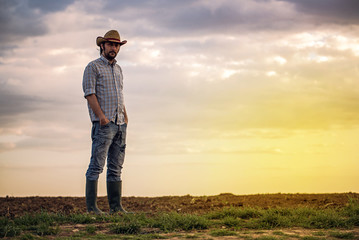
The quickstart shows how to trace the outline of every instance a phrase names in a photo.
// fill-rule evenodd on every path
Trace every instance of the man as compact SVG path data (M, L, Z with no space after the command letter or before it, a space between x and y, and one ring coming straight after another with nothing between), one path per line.
M100 58L89 63L85 69L83 77L83 87L84 95L87 100L90 117L93 124L91 136L92 140L92 149L90 162L86 174L86 199L87 211L91 213L100 214L104 213L97 207L97 189L99 174L102 173L106 159L107 157L107 193L110 210L110 213L122 212L126 213L121 204L122 187L121 174L122 166L124 161L126 144L126 132L128 119L124 103L123 92L123 78L122 71L115 59L120 49L127 41L121 41L119 33L115 30L110 30L102 37L97 37L96 42L100 49Z

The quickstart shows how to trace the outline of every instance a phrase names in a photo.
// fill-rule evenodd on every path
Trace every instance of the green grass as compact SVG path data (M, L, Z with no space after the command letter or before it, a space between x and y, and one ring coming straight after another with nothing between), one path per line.
M98 228L94 225L87 225L85 229L85 230L87 233L88 234L95 234L97 229Z
M244 230L265 230L297 227L307 229L320 229L324 231L318 231L311 236L302 237L299 239L324 239L328 237L339 239L355 239L359 237L352 232L338 229L351 229L359 226L359 202L351 199L345 208L328 209L300 208L289 209L281 208L262 209L258 208L238 208L230 207L200 215L193 214L165 213L160 213L149 216L143 214L113 215L105 215L101 216L85 214L52 214L44 212L36 214L26 214L22 216L13 218L0 217L0 238L13 237L20 239L36 239L47 236L61 239L62 235L70 235L72 240L84 238L93 239L115 239L119 235L125 239L157 239L166 238L166 233L206 231L211 237L232 235L244 234ZM80 231L74 232L63 232L61 225L80 225ZM262 239L280 239L288 236L276 230L272 236L262 236ZM186 236L189 238L195 238L196 234Z
M334 231L336 232L331 232L330 231L329 236L334 237L340 239L355 239L355 235L353 233L349 232L342 232Z
M285 236L286 234L280 231L273 231L272 235L273 234L274 235L281 236Z
M209 234L214 237L229 236L236 236L237 234L236 232L225 229L217 229L210 231L210 233Z
M129 223L124 222L123 223L119 223L111 224L110 227L111 232L117 234L139 234L141 230L141 226L140 223L136 222L127 222Z
M259 240L278 240L279 238L272 236L261 236L257 238L254 239Z
M170 213L163 213L152 219L151 223L152 227L158 228L165 232L168 232L176 230L182 230L186 231L193 230L207 229L210 225L210 221L206 218L202 216L186 214Z
M228 207L230 208L225 208L220 210L208 213L206 216L209 219L222 219L226 217L230 217L244 219L248 219L260 217L263 213L263 211L261 209L257 208L242 208Z
M241 220L237 218L230 216L223 218L222 223L225 227L232 228L239 228L240 224L241 224Z
M306 236L299 239L303 240L325 240L325 238L313 236Z

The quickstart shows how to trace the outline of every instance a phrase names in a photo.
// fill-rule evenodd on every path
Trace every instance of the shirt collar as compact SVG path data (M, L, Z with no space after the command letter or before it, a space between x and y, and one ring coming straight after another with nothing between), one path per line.
M107 59L102 55L101 54L100 58L103 62L109 65L111 65ZM113 65L115 65L117 62L115 58L112 64Z

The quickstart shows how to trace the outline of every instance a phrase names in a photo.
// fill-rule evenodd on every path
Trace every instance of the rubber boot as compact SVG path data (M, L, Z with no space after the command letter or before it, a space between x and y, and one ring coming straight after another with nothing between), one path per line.
M89 213L99 214L98 215L104 214L97 206L97 191L98 181L96 180L86 180L86 202L88 214Z
M110 214L116 213L119 212L124 213L128 213L122 206L121 202L122 188L122 181L118 181L112 182L107 181L107 191L109 206L110 210Z

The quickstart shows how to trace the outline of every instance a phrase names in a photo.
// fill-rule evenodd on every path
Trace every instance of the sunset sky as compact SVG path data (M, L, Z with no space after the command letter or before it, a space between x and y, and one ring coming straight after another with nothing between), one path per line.
M122 176L125 196L211 195L229 192L234 194L359 192L359 0L172 0L133 0L129 1L91 0L42 1L38 0L0 0L0 196L84 196L85 172L89 163L91 143L90 136L91 124L82 90L82 77L85 66L100 55L95 42L97 36L103 36L109 29L116 29L128 43L122 47L117 59L123 70L125 102L129 120L126 158ZM100 177L99 195L106 195L105 172Z

